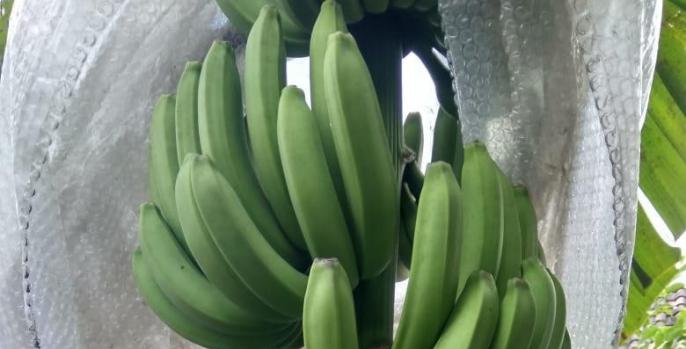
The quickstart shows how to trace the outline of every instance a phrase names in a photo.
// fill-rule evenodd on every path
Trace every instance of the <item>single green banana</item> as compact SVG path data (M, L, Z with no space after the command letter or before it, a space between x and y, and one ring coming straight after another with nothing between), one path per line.
M351 286L344 268L336 258L326 259L316 258L312 264L306 290L303 313L303 330L305 347L309 349L347 349L359 347L357 335L355 310Z
M388 9L389 5L389 0L361 0L362 3L366 12L377 14L384 13Z
M660 76L676 102L679 106L682 112L686 114L686 63L683 58L686 54L686 28L678 23L674 22L682 21L686 22L683 18L686 18L686 12L682 11L675 5L668 1L664 3L663 14L664 12L663 24L661 27L659 49L657 59L656 71Z
M488 347L496 330L499 311L498 295L494 279L491 274L484 271L475 271L468 279L464 290L453 307L452 312L434 349L476 349Z
M408 9L414 6L415 0L391 0L390 2L390 6L394 8L404 9Z
M274 0L215 0L222 11L228 18L230 23L245 35L248 35L254 23L257 19L261 8L266 5L273 5ZM308 29L300 25L296 19L289 16L286 10L281 19L282 28L287 51L289 57L302 57L307 56L307 51L310 33Z
M404 144L414 152L415 156L415 160L418 164L422 164L423 144L423 127L420 113L416 112L412 112L407 115L403 127Z
M353 241L355 246L361 278L366 279L379 275L388 265L393 257L399 218L398 214L399 196L396 177L382 119L381 112L372 79L353 37L349 34L338 32L330 35L324 62L324 86L334 142L336 151L341 168L341 173L352 219Z
M523 279L528 283L534 298L536 313L535 325L533 332L533 337L529 348L534 349L546 349L555 348L550 346L553 327L556 314L556 305L555 286L548 272L543 264L536 258L528 258L522 264L522 271Z
M519 220L522 245L522 259L524 259L538 255L538 244L537 221L536 213L529 196L527 189L522 186L514 186L514 196L516 204L516 208L519 216Z
M253 293L266 304L280 313L294 319L301 318L303 301L308 277L292 266L275 251L261 234L247 212L235 191L207 157L197 156L188 163L190 167L190 180L197 210L207 227L207 231L230 266Z
M161 289L167 298L183 313L202 324L218 332L231 335L240 335L249 334L253 335L270 334L283 331L288 324L277 324L267 321L243 309L227 298L212 284L205 277L197 268L169 229L155 206L149 202L140 206L140 247L145 256L146 265L151 272L156 283Z
M191 182L191 169L198 155L192 154L187 156L179 172L176 185L176 199L185 238L198 265L210 283L214 285L230 300L247 312L252 313L261 318L280 323L294 321L291 317L283 315L267 305L250 290L229 264L227 259L218 248L209 233L208 227L198 210Z
M138 248L132 255L132 266L133 274L140 295L151 310L168 326L175 332L192 342L211 349L234 349L238 348L249 349L275 348L296 329L300 328L296 322L283 330L273 334L266 333L258 335L228 335L213 330L198 323L178 310L171 301L167 298L159 287L154 281L152 272L147 267L143 253Z
M500 169L497 169L498 179L498 183L501 193L503 205L504 228L501 255L501 261L496 281L500 297L504 297L510 279L516 277L521 277L522 247L522 236L519 219L519 215L511 181Z
M417 11L422 12L427 12L437 7L437 0L416 0L413 8Z
M434 129L432 153L432 162L443 161L453 165L456 156L455 152L457 148L458 135L459 133L458 124L455 118L447 113L441 106L439 108Z
M244 122L240 82L233 51L226 42L214 42L205 59L201 73L198 91L198 120L200 141L203 154L211 158L220 171L236 190L243 204L262 234L279 254L295 267L304 270L309 263L307 256L296 249L285 236L260 188L252 168L247 145L247 139Z
M571 338L569 333L568 330L565 330L564 338L561 347L561 349L571 349L572 347L571 342Z
M410 348L430 348L437 340L454 304L458 280L457 268L459 257L462 234L462 200L460 190L450 165L444 162L436 162L428 166L422 200L420 200L415 233L413 242L412 259L409 282L401 317L394 342L394 349Z
M353 242L342 210L336 195L333 181L330 174L315 118L307 105L302 90L294 86L287 86L282 90L278 113L278 145L289 194L310 255L314 257L336 257L344 267L353 288L357 286L359 276Z
M398 268L396 272L396 282L404 280L409 278L409 271L411 266L412 246L412 242L409 236L409 234L406 230L405 226L402 223L400 226L398 249Z
M407 184L404 182L401 191L401 225L405 230L411 243L414 239L414 236L417 216L417 212L418 206L417 200L412 194Z
M187 154L201 154L201 149L198 128L198 88L202 64L196 61L187 63L178 83L175 111L175 121L177 157L178 163L181 164Z
M508 281L505 294L501 301L498 322L494 337L490 347L492 349L524 349L529 348L532 338L535 321L536 311L533 296L528 284L522 278L513 278Z
M187 248L180 225L176 207L174 188L176 178L179 168L177 157L175 122L175 97L170 95L162 95L154 108L150 131L149 179L150 195L151 199L160 209L163 216L170 226L179 242Z
M340 168L331 130L331 123L324 93L324 59L329 35L337 31L348 32L341 6L337 1L327 0L321 4L321 9L313 28L310 44L310 92L312 111L316 118L326 157L339 201L345 210L347 210L347 201L341 175ZM344 211L347 220L350 214Z
M563 287L560 281L552 271L548 270L548 275L549 273L555 289L555 298L556 302L555 311L555 317L552 330L551 339L549 346L551 348L561 348L565 339L566 323L566 301Z
M279 14L275 6L264 5L248 36L245 52L244 95L246 116L249 141L255 173L275 215L288 239L298 248L305 250L306 245L290 200L287 187L284 179L277 138L277 116L281 91L285 85L286 77L286 58L279 21Z
M309 30L311 30L316 19L319 13L322 0L278 0L281 9L300 26Z
M470 204L464 206L464 236L459 271L461 278L458 293L464 287L467 277L477 270L483 270L497 276L501 265L501 254L503 243L504 221L504 205L499 187L497 166L491 158L483 144L478 143L465 146L465 160L462 171L462 184L464 201Z

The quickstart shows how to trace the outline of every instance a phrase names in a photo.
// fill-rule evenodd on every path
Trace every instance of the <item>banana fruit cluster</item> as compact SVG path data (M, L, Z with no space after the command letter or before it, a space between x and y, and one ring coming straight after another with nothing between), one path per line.
M303 325L318 322L303 320L303 312L322 317L336 315L355 319L352 305L352 290L360 281L378 276L393 260L399 220L397 182L374 85L354 38L347 31L342 7L333 1L322 3L310 43L313 89L311 110L301 89L285 85L286 40L285 22L276 6L263 6L254 21L247 41L244 83L240 81L233 50L226 42L214 42L203 62L188 62L178 84L176 94L162 96L154 108L150 134L150 201L140 207L140 244L133 257L133 270L140 293L148 305L171 329L192 341L210 348L298 348L303 342ZM305 332L305 340L332 339L315 331ZM341 338L349 341L355 328L343 330ZM329 289L348 290L344 295L329 294ZM328 311L326 296L337 298ZM332 285L321 285L335 275ZM312 264L317 257L327 258Z
M406 299L393 344L397 349L448 348L509 348L562 349L571 346L565 325L565 296L559 280L541 262L543 257L536 230L536 215L525 189L513 186L480 143L463 147L456 109L446 106L438 110L431 163L424 174L420 167L423 144L421 115L410 113L403 129L404 147L411 154L400 178L395 168L373 79L353 36L348 31L348 23L359 21L365 13L394 13L390 8L435 10L435 1L367 0L278 2L226 0L223 5L233 21L249 30L245 55L245 74L241 84L233 50L226 42L214 42L203 61L187 63L174 95L162 95L154 108L150 132L150 202L140 206L139 245L132 257L133 273L141 296L157 316L179 335L208 348L358 348L365 345L363 318L374 318L356 297L356 287L396 267L398 279L409 278ZM286 47L305 44L310 57L311 107L301 89L286 85ZM293 35L306 26L306 42Z
M226 15L233 26L245 34L250 33L258 18L262 7L266 5L275 6L281 14L281 20L283 33L288 55L294 57L307 56L309 52L309 41L314 34L314 27L319 15L323 0L216 0L217 4ZM343 12L345 24L353 25L363 21L367 18L381 15L397 17L397 31L403 31L410 28L415 32L430 40L432 44L444 50L442 42L442 31L440 21L440 16L437 9L437 0L337 0Z

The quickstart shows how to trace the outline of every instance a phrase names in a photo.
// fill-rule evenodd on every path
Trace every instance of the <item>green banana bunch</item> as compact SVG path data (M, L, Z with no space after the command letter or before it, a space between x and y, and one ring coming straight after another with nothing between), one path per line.
M207 156L189 155L183 164L177 185L177 203L183 202L190 209L182 213L182 225L187 235L197 234L192 228L197 228L195 224L185 225L186 221L201 222L201 227L209 236L224 258L215 263L231 268L250 291L268 307L290 319L297 319L301 317L303 300L308 277L292 266L276 252L261 234L249 215L235 191L218 170ZM179 190L179 186L187 188ZM202 268L203 262L199 261ZM195 252L192 245L191 250Z
M290 201L287 187L284 179L277 138L277 115L281 90L285 87L286 76L285 69L286 61L284 44L282 38L278 11L274 6L264 5L249 34L245 50L244 97L249 140L255 173L277 219L290 241L298 248L305 249L305 242Z
M420 200L413 243L412 258L408 288L395 340L394 348L429 348L435 343L454 303L458 279L457 267L462 239L462 200L460 190L450 165L443 162L435 162L428 167L422 199Z
M535 349L543 349L554 348L551 344L553 329L556 316L556 301L555 286L549 273L543 264L536 258L528 258L522 264L522 271L523 279L528 283L533 295L536 312L534 330L530 348Z
M352 290L344 269L340 263L335 259L315 259L311 268L305 296L303 315L303 330L305 347L309 349L339 349L358 348L355 311Z
M278 143L286 181L291 200L306 242L308 250L313 257L336 257L344 268L353 288L358 284L358 271L355 251L343 212L337 199L334 184L329 171L323 146L315 118L305 102L305 96L301 90L293 86L283 88L278 111Z
M497 328L492 342L490 348L495 349L506 349L529 348L532 338L536 314L535 305L532 293L527 282L520 278L513 278L508 281L506 290L500 304ZM554 345L550 348L557 348Z
M497 166L490 157L484 145L479 143L465 145L465 159L462 172L463 201L470 204L464 206L464 236L460 258L459 273L461 277L458 289L458 295L466 283L466 278L477 270L483 270L497 277L502 263L502 258L504 227L504 214L505 208L499 182L499 172Z
M214 349L255 348L295 348L299 347L298 339L300 334L300 324L296 322L281 327L276 330L265 331L257 335L251 334L228 334L217 331L200 324L193 318L181 312L163 292L154 281L154 272L148 269L146 258L139 248L132 255L132 270L140 294L145 302L160 319L178 334L200 345Z
M491 274L483 271L475 271L467 280L464 290L460 295L454 307L439 339L433 349L469 349L488 348L497 327L499 307L498 296L494 279Z
M243 113L241 87L233 50L226 42L214 42L206 57L202 68L198 90L198 126L202 153L212 159L213 163L235 190L245 208L261 233L278 253L296 268L303 269L309 262L307 257L294 247L284 234L275 216L260 187L252 167L249 155Z
M329 36L324 62L324 87L334 144L339 163L348 165L340 168L352 221L353 241L357 254L358 266L361 278L366 279L379 275L386 267L394 255L395 242L394 234L397 234L399 196L389 147L387 142L379 104L369 72L353 38L350 34L338 32Z

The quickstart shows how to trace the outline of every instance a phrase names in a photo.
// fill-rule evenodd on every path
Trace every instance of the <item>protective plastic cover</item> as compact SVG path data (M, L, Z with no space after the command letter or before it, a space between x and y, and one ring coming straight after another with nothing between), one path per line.
M186 60L200 59L214 38L234 38L224 17L211 0L16 0L0 87L0 227L0 348L140 348L173 349L194 347L168 331L140 301L131 276L129 258L137 239L137 206L147 198L147 135L152 105L159 94L172 92ZM654 62L661 1L621 0L586 1L528 0L440 0L451 60L456 73L457 95L466 141L483 140L514 181L529 185L538 211L549 266L561 275L568 295L568 318L575 348L608 348L621 316L632 246L635 216L639 125L645 107Z

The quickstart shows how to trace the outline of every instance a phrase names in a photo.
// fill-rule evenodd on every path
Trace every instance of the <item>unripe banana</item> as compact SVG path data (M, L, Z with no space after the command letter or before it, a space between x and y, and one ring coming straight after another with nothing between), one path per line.
M464 202L470 203L464 206L464 236L459 271L461 278L458 293L464 285L466 277L477 270L483 270L497 276L500 267L503 236L504 210L504 205L499 187L497 166L492 160L483 144L475 143L465 147L465 160L462 171L462 182Z
M330 35L324 62L324 86L327 106L331 120L331 126L336 151L341 168L341 173L352 219L353 241L355 246L361 278L366 279L379 275L386 267L393 257L399 218L398 214L399 196L396 176L392 162L391 154L386 138L381 112L372 79L353 37L349 34L338 32Z
M246 209L262 234L279 254L294 266L304 269L309 263L306 257L293 246L281 230L268 203L261 190L254 174L248 152L243 113L240 82L233 51L226 42L214 42L206 57L202 68L198 90L198 120L200 141L203 154L211 158L221 173L232 184Z
M280 93L285 85L286 77L285 67L286 63L285 50L281 34L279 14L275 6L265 5L262 9L249 34L246 45L244 82L245 94L244 93L247 126L255 173L275 215L289 240L298 248L305 250L306 246L291 203L285 181L279 153L277 137L277 117Z
M508 281L505 294L500 303L500 313L498 317L498 322L494 337L490 347L492 349L524 349L529 348L532 338L532 333L534 328L536 312L533 296L527 283L523 279L517 278L513 278Z
M178 83L175 111L175 115L177 158L179 164L181 164L187 154L201 154L201 149L198 128L198 88L202 64L195 61L187 63Z
M285 328L284 324L276 325L272 322L266 321L245 310L226 297L212 284L202 274L193 263L176 239L153 204L147 203L140 206L140 240L141 248L146 256L145 260L148 268L152 273L154 279L165 295L180 311L203 325L221 333L240 336L246 334L257 335L274 333L275 330L282 332Z
M312 111L316 118L331 176L333 180L339 202L347 210L347 201L341 176L340 168L331 130L331 124L324 91L324 59L329 35L337 31L348 32L341 6L337 1L327 0L322 3L320 12L312 30L312 35L310 43L310 92ZM346 219L350 215L345 211Z
M230 23L244 34L248 35L254 22L256 21L260 11L263 6L273 4L274 0L216 0L217 4L228 18ZM308 29L302 26L293 18L285 14L282 18L282 24L284 39L288 52L288 56L295 57L306 56L310 33Z
M551 278L545 267L537 258L529 258L522 263L522 272L524 280L529 284L534 300L536 311L536 319L533 334L532 342L529 348L536 349L545 349L554 348L549 346L556 312L555 287Z
M294 329L299 329L299 324L295 323L278 333L257 335L226 335L199 324L194 320L188 317L178 310L155 283L151 271L147 269L143 254L138 248L132 255L132 265L133 275L140 294L144 301L157 316L161 320L175 332L187 339L206 348L217 349L249 348L260 349L267 347L279 347L279 343L292 334Z
M446 112L442 107L439 107L436 122L434 129L434 133L431 162L443 161L452 165L456 157L456 152L459 132L457 120Z
M292 322L293 318L281 314L272 308L268 306L249 289L239 276L229 264L227 259L218 248L209 233L206 222L200 214L198 210L195 196L191 181L191 174L192 164L199 155L192 154L187 156L179 172L175 189L177 205L180 219L184 231L184 235L195 260L209 281L219 289L227 298L246 311L253 313L261 318L276 322Z
M173 95L162 95L154 108L150 131L149 179L150 197L160 209L162 214L169 223L177 238L181 243L185 243L183 237L176 210L176 205L174 195L174 186L179 167L176 152L175 117L174 110L176 101Z
M409 234L406 230L405 226L401 223L400 227L398 247L398 259L396 275L396 282L406 280L409 276L409 272L411 265L412 243L409 237Z
M489 273L482 271L475 271L468 279L464 290L457 301L438 341L433 349L472 349L487 348L493 337L497 325L499 308L498 295L493 277Z
M423 144L423 127L420 113L416 112L412 112L407 115L403 127L404 144L412 150L415 154L415 160L418 164L422 164Z
M197 156L184 164L190 166L190 180L197 211L207 227L207 231L230 266L250 290L263 302L280 313L294 319L301 318L303 299L307 283L307 276L294 268L275 251L261 234L247 212L233 188L205 156Z
M287 86L282 90L278 113L278 142L284 174L291 200L311 256L316 257L336 257L345 269L353 288L358 284L358 272L355 253L351 236L334 188L314 115L307 106L303 92L295 86Z
M566 302L564 290L561 283L552 271L548 270L555 289L555 298L556 302L555 311L555 319L553 325L550 344L549 345L550 348L561 348L564 340L566 328Z
M412 251L412 262L406 296L394 343L395 349L414 348L430 348L437 340L454 303L458 279L457 267L460 252L462 221L462 200L459 187L449 164L442 162L437 162L429 165L426 176L422 199L420 200Z
M362 3L366 12L377 14L384 13L387 9L389 5L389 0L361 0Z
M335 258L331 259L317 259L313 262L308 281L303 310L303 331L305 347L309 349L343 349L358 348L355 312L352 290L344 269Z
M526 188L521 186L514 186L514 195L519 218L520 230L522 237L522 258L524 259L538 255L538 244L537 223L536 212L530 200L528 192Z
M522 247L522 240L520 227L519 216L513 191L513 186L509 179L500 169L497 169L498 183L501 193L503 205L504 228L501 256L501 261L496 281L500 297L504 296L509 280L515 277L521 277Z

